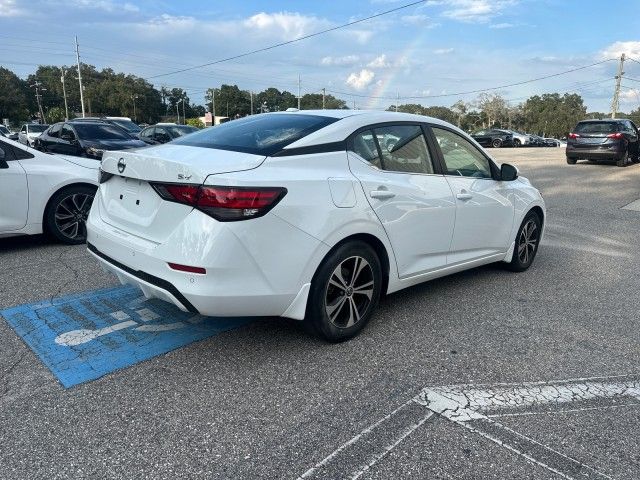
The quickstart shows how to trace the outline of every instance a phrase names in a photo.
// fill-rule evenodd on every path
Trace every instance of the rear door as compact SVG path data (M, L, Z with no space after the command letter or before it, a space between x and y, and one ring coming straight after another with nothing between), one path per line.
M446 169L445 176L455 197L455 202L457 207L454 231L447 263L453 265L475 260L507 251L512 241L510 236L514 218L514 207L509 190L499 181L493 179L491 162L477 147L453 130L433 125L431 129L439 150L439 157Z
M349 142L349 163L352 173L359 179L367 199L386 231L395 254L399 276L403 278L435 270L445 266L455 220L455 202L450 188L443 175L434 168L433 154L429 151L422 127L417 124L380 125L356 133Z
M0 232L4 232L22 229L26 224L28 213L28 188L26 172L14 155L12 146L0 140L0 148L4 154L4 157L8 168L0 168Z

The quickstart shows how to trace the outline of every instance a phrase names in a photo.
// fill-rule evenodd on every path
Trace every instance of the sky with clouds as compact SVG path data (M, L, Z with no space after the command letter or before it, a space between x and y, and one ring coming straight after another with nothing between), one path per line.
M431 0L375 19L279 48L208 67L170 75L165 74L289 40L407 4L411 0L353 0L338 2L279 0L263 1L123 0L0 0L0 64L24 77L35 70L38 64L71 65L74 61L73 36L78 34L82 60L99 68L108 67L147 78L156 86L183 87L195 103L203 103L205 89L229 82L256 91L272 86L296 93L299 74L303 93L316 93L323 88L358 108L387 108L399 96L401 103L420 103L424 105L450 105L460 99L471 102L478 94L455 94L521 82L621 56L622 51L640 62L640 6L636 0L624 0L615 7L600 0ZM495 90L515 104L531 95L557 91L581 93L591 111L609 111L617 62L611 61L586 69L541 81ZM640 63L626 62L626 79L623 83L621 110L628 111L640 107L640 80Z

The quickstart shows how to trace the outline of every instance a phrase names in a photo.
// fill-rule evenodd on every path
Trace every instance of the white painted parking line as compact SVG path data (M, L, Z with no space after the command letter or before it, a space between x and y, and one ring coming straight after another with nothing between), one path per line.
M110 313L110 316L114 318L115 320L122 321L129 319L130 317L128 314L120 310Z
M622 207L620 208L627 210L636 211L640 212L640 199L637 200L629 204Z
M147 308L137 309L136 312L142 321L146 322L154 320L160 317L158 314Z
M636 406L640 406L640 375L626 375L624 376L583 378L557 381L510 384L478 385L471 384L424 388L420 393L344 443L301 475L298 480L312 478L359 478L434 415L444 418L490 441L530 462L564 479L589 478L612 478L597 467L586 464L534 439L520 433L500 423L496 418L500 416L508 416L574 412ZM376 443L376 437L389 436L390 431L394 432L392 441L387 441L384 446L368 454L369 461L348 468L360 451ZM602 404L595 406L589 405L577 408L565 408L577 404L596 401ZM418 404L429 410L426 414L412 411ZM545 406L558 408L541 412L529 410ZM402 421L396 417L405 417ZM625 400L624 404L616 403Z

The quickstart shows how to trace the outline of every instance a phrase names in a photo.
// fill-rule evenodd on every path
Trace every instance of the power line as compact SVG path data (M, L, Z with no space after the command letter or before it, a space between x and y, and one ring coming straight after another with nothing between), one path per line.
M518 86L555 77L582 70L608 62L616 59L607 59L598 62L564 71L532 79L499 86L475 90L445 94L432 95L414 96L401 96L402 99L418 99L439 98L472 94L498 90L511 87ZM331 90L331 93L367 98L380 99L386 99L393 100L397 97L385 96L374 96Z
M267 51L314 37L351 26L357 24L395 12L420 4L424 3L428 0L420 0L391 9L386 11L353 21L303 36L295 39L282 42L265 47L207 63L187 68L156 75L146 78L149 79L156 78L180 73L217 64L244 57L258 53Z

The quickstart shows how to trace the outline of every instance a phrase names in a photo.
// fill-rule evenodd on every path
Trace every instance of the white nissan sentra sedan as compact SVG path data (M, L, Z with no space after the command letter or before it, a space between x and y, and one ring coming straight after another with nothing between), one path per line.
M124 283L136 284L146 296L170 301L183 310L213 316L282 316L306 321L318 334L331 341L347 340L361 330L372 315L381 294L394 292L421 282L493 262L503 262L511 270L524 271L533 263L543 231L546 210L540 193L508 163L498 167L476 142L456 127L434 118L393 112L339 111L322 110L263 114L248 117L185 136L170 143L134 152L105 152L99 188L87 222L89 251Z

